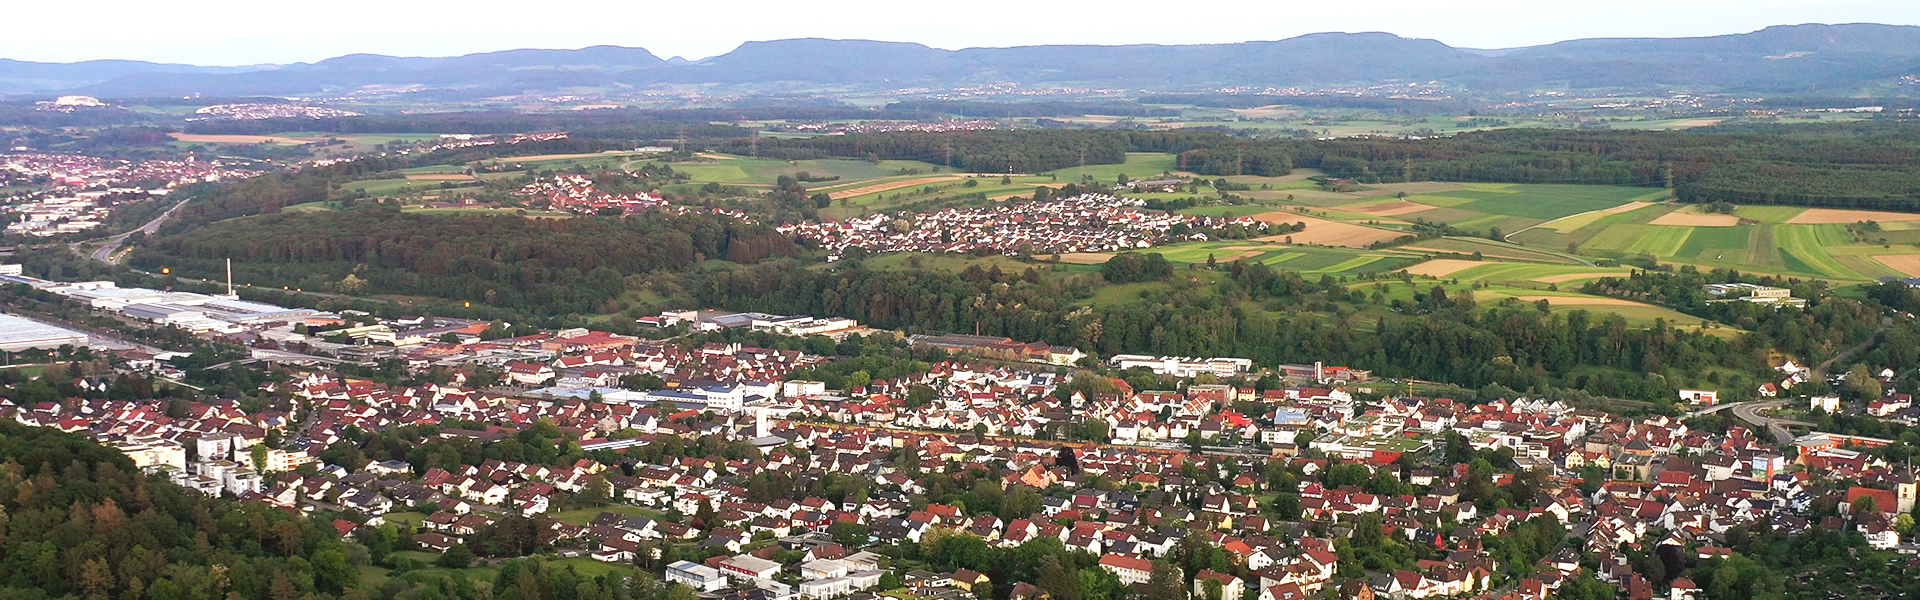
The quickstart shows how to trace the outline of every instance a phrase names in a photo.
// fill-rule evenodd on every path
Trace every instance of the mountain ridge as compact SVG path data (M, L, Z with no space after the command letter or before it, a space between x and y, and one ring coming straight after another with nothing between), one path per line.
M307 63L245 67L207 67L134 61L38 63L0 59L0 95L82 93L106 97L181 95L328 95L380 87L428 89L475 97L596 88L623 89L667 84L772 85L799 88L886 90L904 87L959 87L984 84L1065 85L1157 91L1205 90L1226 87L1318 87L1431 81L1478 92L1503 93L1551 88L1638 90L1681 88L1711 92L1828 93L1896 85L1902 76L1920 75L1920 27L1876 24L1805 24L1774 26L1750 33L1684 38L1588 38L1520 48L1494 49L1456 48L1435 40L1377 32L1308 34L1284 39L1215 44L1043 45L945 50L911 42L801 38L746 42L727 53L694 61L662 58L644 48L602 45L573 49L518 49L445 57L398 57L360 52Z

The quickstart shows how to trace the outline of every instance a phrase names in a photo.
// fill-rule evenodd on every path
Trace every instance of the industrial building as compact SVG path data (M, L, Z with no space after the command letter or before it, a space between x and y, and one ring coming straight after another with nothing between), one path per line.
M17 352L32 349L55 349L65 346L81 347L89 345L89 338L87 334L57 327L29 319L10 315L0 314L0 351Z

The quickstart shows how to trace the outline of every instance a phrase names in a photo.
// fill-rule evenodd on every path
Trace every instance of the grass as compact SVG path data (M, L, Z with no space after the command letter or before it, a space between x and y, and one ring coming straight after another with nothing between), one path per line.
M1409 254L1334 247L1294 246L1237 240L1212 242L1194 242L1162 246L1137 251L1160 254L1171 262L1189 264L1204 264L1210 256L1219 264L1231 263L1237 258L1268 265L1277 269L1312 274L1346 275L1393 271L1422 260Z
M1805 207L1785 206L1738 206L1733 214L1737 216L1767 223L1784 223L1805 211Z
M585 526L601 513L606 512L627 516L639 515L651 518L659 518L663 513L657 510L637 506L618 504L614 504L603 507L580 509L553 513L548 516L562 523L577 526Z
M397 170L396 172L404 174L459 174L465 172L465 167L457 165L429 165L427 166L415 167Z
M1631 224L1609 226L1592 237L1581 246L1582 250L1615 255L1645 253L1661 257L1670 257L1677 253L1694 228L1675 226L1658 226Z
M1474 238L1440 238L1420 241L1407 245L1411 248L1431 249L1460 254L1472 254L1478 251L1484 257L1496 259L1561 264L1578 264L1568 257L1546 251L1531 249L1518 245Z
M669 163L676 171L688 174L695 182L716 182L735 185L774 184L781 175L791 176L804 172L814 176L839 176L838 180L809 184L814 189L829 189L851 184L900 176L901 169L918 170L924 176L933 172L936 165L917 161L882 160L878 164L860 160L834 159L788 161L771 159L738 158L730 160L719 160L708 162L691 162Z
M1859 280L1869 278L1835 258L1826 248L1851 244L1843 225L1831 224L1814 225L1781 225L1775 227L1775 233L1781 253L1789 267L1825 277L1837 279Z
M1057 176L1059 181L1069 183L1081 181L1083 176L1091 176L1096 183L1116 183L1119 175L1124 174L1133 179L1153 179L1161 173L1175 171L1178 167L1178 156L1168 153L1127 153L1124 164L1094 164L1051 171L1047 174Z
M1714 261L1727 254L1745 256L1751 233L1751 227L1700 227L1693 230L1675 256L1707 259L1710 255Z
M1595 278L1613 275L1626 275L1633 269L1624 267L1592 267L1581 265L1553 265L1510 263L1490 263L1486 265L1472 267L1449 275L1444 279L1457 279L1464 282L1491 282L1513 284L1518 282L1537 283L1541 279L1590 274Z
M1671 326L1684 329L1700 329L1702 320L1668 308L1650 305L1586 305L1554 304L1551 298L1585 298L1594 296L1571 291L1577 283L1563 283L1560 290L1550 289L1548 285L1522 281L1499 282L1505 277L1496 270L1488 270L1488 276L1467 276L1469 272L1483 268L1494 269L1508 265L1490 265L1467 270L1440 280L1416 279L1409 285L1398 282L1365 282L1352 285L1355 289L1370 292L1385 286L1384 299L1388 302L1397 299L1410 302L1414 293L1426 293L1436 286L1445 289L1450 297L1457 297L1462 294L1471 294L1479 306L1488 307L1507 300L1525 297L1549 297L1549 311L1557 314L1584 311L1592 315L1619 314L1631 327L1650 327L1661 319ZM1523 268L1508 274L1538 275L1552 269L1567 269L1572 268L1547 265L1513 265ZM1713 335L1730 336L1740 334L1740 330L1720 325L1705 330Z
M1475 186L1480 189L1468 191L1444 192L1439 195L1471 198L1475 200L1454 207L1485 213L1549 220L1557 219L1585 212L1609 208L1633 201L1665 196L1665 190L1650 192L1645 188L1606 186L1533 184L1514 184L1509 186L1491 189L1487 186Z
M333 201L318 201L282 207L282 212L324 212L341 210L342 206L339 202Z
M1249 205L1223 205L1197 206L1179 210L1178 213L1187 215L1217 217L1237 217L1248 216L1273 211L1274 207L1255 204Z
M352 182L341 185L344 190L359 191L371 196L381 196L392 195L404 192L423 192L444 189L443 184L449 184L456 189L468 183L431 180L388 179L377 179Z

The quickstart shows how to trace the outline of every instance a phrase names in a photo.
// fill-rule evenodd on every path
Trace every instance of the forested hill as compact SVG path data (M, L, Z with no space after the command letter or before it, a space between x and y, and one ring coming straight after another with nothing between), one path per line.
M1178 153L1177 168L1203 175L1286 175L1296 168L1310 168L1363 183L1437 181L1672 186L1679 200L1920 211L1920 123L1873 122L1856 124L1759 126L1681 131L1640 131L1515 129L1468 133L1433 139L1346 138L1321 140L1287 139L1242 139L1204 131L990 131L943 134L891 133L758 141L752 149L761 156L791 159L838 157L921 160L979 172L1042 172L1085 164L1121 163L1126 152ZM749 152L747 140L733 140L718 147L724 151Z
M332 528L299 514L208 498L142 475L126 456L77 435L0 421L0 560L0 596L12 599L58 598L292 600L314 593L314 598L336 597L359 587L359 574L349 563L347 549Z
M124 454L78 435L28 426L0 420L0 600L359 600L403 598L413 600L663 600L691 597L683 587L678 594L645 574L625 570L588 577L567 566L535 557L494 563L497 575L487 580L459 570L395 572L390 576L367 576L362 572L381 572L405 538L394 525L361 525L350 540L339 537L330 514L313 516L266 506L204 496L140 472Z
M1707 37L1574 40L1545 46L1492 51L1455 48L1434 40L1407 38L1387 33L1318 33L1271 41L1193 45L1052 45L944 50L918 44L861 40L793 39L746 43L729 53L697 61L665 61L644 49L600 46L574 50L515 50L441 58L406 58L360 54L234 73L172 65L121 64L110 70L95 64L0 63L0 94L73 90L113 97L204 95L293 95L349 90L369 85L419 86L440 95L476 97L569 89L691 83L889 89L905 86L958 87L982 84L1074 85L1167 91L1215 89L1222 86L1319 87L1429 80L1479 93L1523 92L1549 88L1667 92L1674 90L1846 95L1857 91L1894 89L1902 76L1912 75L1920 27L1863 24L1776 26L1750 33Z

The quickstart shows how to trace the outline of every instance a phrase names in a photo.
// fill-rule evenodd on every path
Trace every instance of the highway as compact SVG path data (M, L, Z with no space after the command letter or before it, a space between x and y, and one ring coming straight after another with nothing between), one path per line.
M102 246L94 250L89 256L93 259L111 265L117 265L122 257L115 255L124 244L126 239L136 232L151 235L191 199L183 199L170 209L136 229L107 238ZM74 246L77 254L79 247L77 243Z

